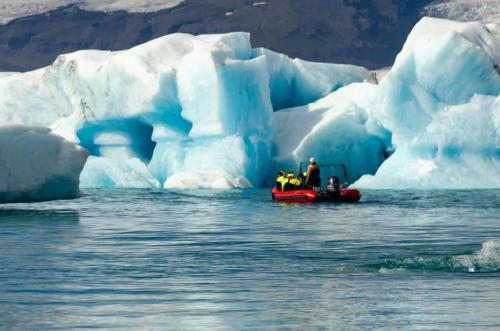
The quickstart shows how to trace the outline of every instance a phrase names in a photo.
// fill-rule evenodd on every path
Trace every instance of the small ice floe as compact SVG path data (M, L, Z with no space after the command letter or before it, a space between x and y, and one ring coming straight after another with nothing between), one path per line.
M32 126L13 125L0 127L0 203L29 202L54 200L59 199L69 199L81 196L79 188L79 177L89 154L87 150L53 133L48 128Z

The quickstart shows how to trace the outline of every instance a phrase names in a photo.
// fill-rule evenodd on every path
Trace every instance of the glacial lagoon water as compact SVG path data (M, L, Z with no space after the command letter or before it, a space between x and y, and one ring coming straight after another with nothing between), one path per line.
M321 204L299 205L272 203L269 190L166 192L158 191L90 190L85 197L76 200L22 205L0 205L0 330L108 329L177 330L294 329L467 330L500 329L500 191L366 191L360 204Z

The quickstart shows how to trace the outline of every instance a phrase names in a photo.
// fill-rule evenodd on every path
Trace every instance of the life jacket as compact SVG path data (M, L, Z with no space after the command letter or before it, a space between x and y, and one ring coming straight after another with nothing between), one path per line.
M302 182L299 178L294 178L296 177L292 178L285 178L285 179L282 184L282 191L290 191L298 189L301 186Z
M277 177L276 182L276 187L278 190L282 190L283 182L287 179L282 175L281 175Z
M291 184L296 186L297 187L301 186L302 182L299 178L292 178L290 181Z
M282 191L290 191L295 189L295 186L290 182L294 179L292 178L287 178L289 177L285 178L283 182L282 183Z

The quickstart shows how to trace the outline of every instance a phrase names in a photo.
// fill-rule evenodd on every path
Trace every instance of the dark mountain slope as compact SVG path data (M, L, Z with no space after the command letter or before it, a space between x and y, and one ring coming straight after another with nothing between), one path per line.
M152 13L139 13L113 12L109 13L84 11L72 6L53 11L49 13L18 19L0 27L0 71L25 71L50 64L58 54L84 49L106 49L117 50L124 49L173 32L183 32L195 34L237 31L249 31L252 36L252 42L255 47L261 46L296 57L317 61L358 64L371 68L390 66L412 27L419 20L422 7L431 1L424 0L270 0L265 4L255 5L253 0L187 0L176 7Z

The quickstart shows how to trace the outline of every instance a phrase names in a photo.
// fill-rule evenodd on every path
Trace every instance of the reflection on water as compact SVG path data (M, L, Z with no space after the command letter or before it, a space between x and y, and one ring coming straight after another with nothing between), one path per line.
M54 209L55 210L33 209L22 209L21 205L17 205L19 209L14 209L2 208L0 205L0 222L8 223L13 221L13 223L18 222L21 226L29 222L79 222L79 215L76 210Z
M500 236L500 228L498 223L500 191L481 191L395 192L367 191L360 205L296 205L272 203L269 191L195 191L191 192L107 191L95 190L80 200L0 207L0 326L18 329L90 328L193 329L223 330L271 328L309 329L314 328L339 329L428 329L495 328L499 326L500 297L497 241Z
M41 309L33 308L41 303L40 299L44 294L51 292L50 288L60 282L64 276L65 262L61 259L60 254L66 248L73 246L73 238L79 233L79 214L76 210L56 209L22 209L24 205L15 205L15 209L11 208L0 207L0 261L3 268L0 272L0 291L1 295L0 322L1 328L21 329L39 324L45 314L51 315L57 312L57 307L45 306ZM27 205L31 208L38 205ZM37 206L44 208L43 204Z

